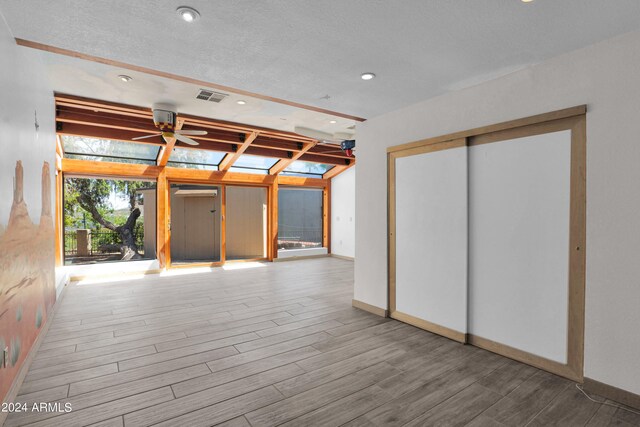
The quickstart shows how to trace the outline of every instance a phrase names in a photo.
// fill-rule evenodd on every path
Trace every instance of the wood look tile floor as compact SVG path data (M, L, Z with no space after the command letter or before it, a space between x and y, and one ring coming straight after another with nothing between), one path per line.
M110 283L70 285L20 390L19 402L71 402L72 413L19 413L9 415L6 426L210 426L341 426L440 426L577 426L640 425L640 416L588 401L570 381L482 350L457 343L410 326L352 308L353 262L332 258L261 264L260 267L168 276L153 276Z

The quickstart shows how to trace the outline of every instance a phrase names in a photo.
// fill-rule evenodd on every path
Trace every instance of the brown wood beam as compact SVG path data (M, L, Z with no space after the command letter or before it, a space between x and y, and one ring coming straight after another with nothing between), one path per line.
M157 159L157 165L164 167L167 163L177 141L176 137L166 137L168 138L163 138L167 144L163 147L162 147ZM181 130L184 124L184 120L178 119L175 130Z
M62 172L75 175L92 176L98 177L105 176L125 177L148 179L156 179L162 169L160 166L154 166L138 164L129 164L100 161L92 161L62 158Z
M253 132L246 135L245 141L238 148L235 152L226 154L226 155L220 163L218 167L219 171L227 171L249 147L256 138L257 138L258 134L257 132Z
M292 163L297 160L314 146L317 144L317 140L313 142L308 142L300 151L296 153L290 158L281 160L273 166L269 171L269 175L277 175L285 169Z
M349 165L337 165L332 168L324 174L323 175L323 179L329 179L333 178L338 175L355 165L355 163L353 163Z
M349 165L355 162L355 158L351 157L342 157L326 156L315 154L305 153L299 157L299 160L320 163L336 165Z
M222 171L216 171L189 169L182 168L166 167L167 178L173 181L186 182L207 182L225 184L224 183L250 185L269 185L273 183L276 177L270 175L252 174L236 172Z
M317 178L309 178L293 176L278 175L276 180L280 186L300 186L318 188L325 188L328 184L328 180Z

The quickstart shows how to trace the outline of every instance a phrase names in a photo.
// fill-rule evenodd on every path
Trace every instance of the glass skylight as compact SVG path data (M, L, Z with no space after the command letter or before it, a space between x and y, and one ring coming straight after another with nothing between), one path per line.
M267 174L269 169L279 161L279 158L257 156L253 155L248 155L242 154L230 169L230 171L260 174Z
M219 164L227 153L204 150L175 147L169 158L168 165L176 167L212 170L217 170Z
M152 144L137 143L85 137L63 135L61 138L65 157L75 159L128 163L155 164L160 147Z
M317 177L321 178L323 174L332 169L334 165L320 163L301 161L294 161L286 168L284 170L281 174L290 176Z

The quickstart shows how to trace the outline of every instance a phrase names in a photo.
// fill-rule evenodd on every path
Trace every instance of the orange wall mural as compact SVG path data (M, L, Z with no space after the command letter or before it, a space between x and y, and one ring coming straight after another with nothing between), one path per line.
M51 209L51 173L48 161L44 162L41 171L32 170L23 171L22 161L16 161L13 189L4 187L1 192L2 196L13 194L12 204L7 224L0 224L0 396L6 396L10 388L53 307L56 297L54 270L54 226ZM24 197L24 173L33 174L41 173L41 206L27 206ZM37 224L33 222L29 214L29 209L34 210L40 209L40 218Z

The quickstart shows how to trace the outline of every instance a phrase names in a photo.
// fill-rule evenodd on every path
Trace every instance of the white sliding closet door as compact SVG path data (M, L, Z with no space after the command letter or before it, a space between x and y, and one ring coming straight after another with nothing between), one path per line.
M563 364L567 364L568 323L571 168L571 131L567 130L471 146L469 152L469 331L472 335L504 345Z
M467 330L467 149L462 139L459 147L395 158L395 311L393 306L390 316L462 341Z

